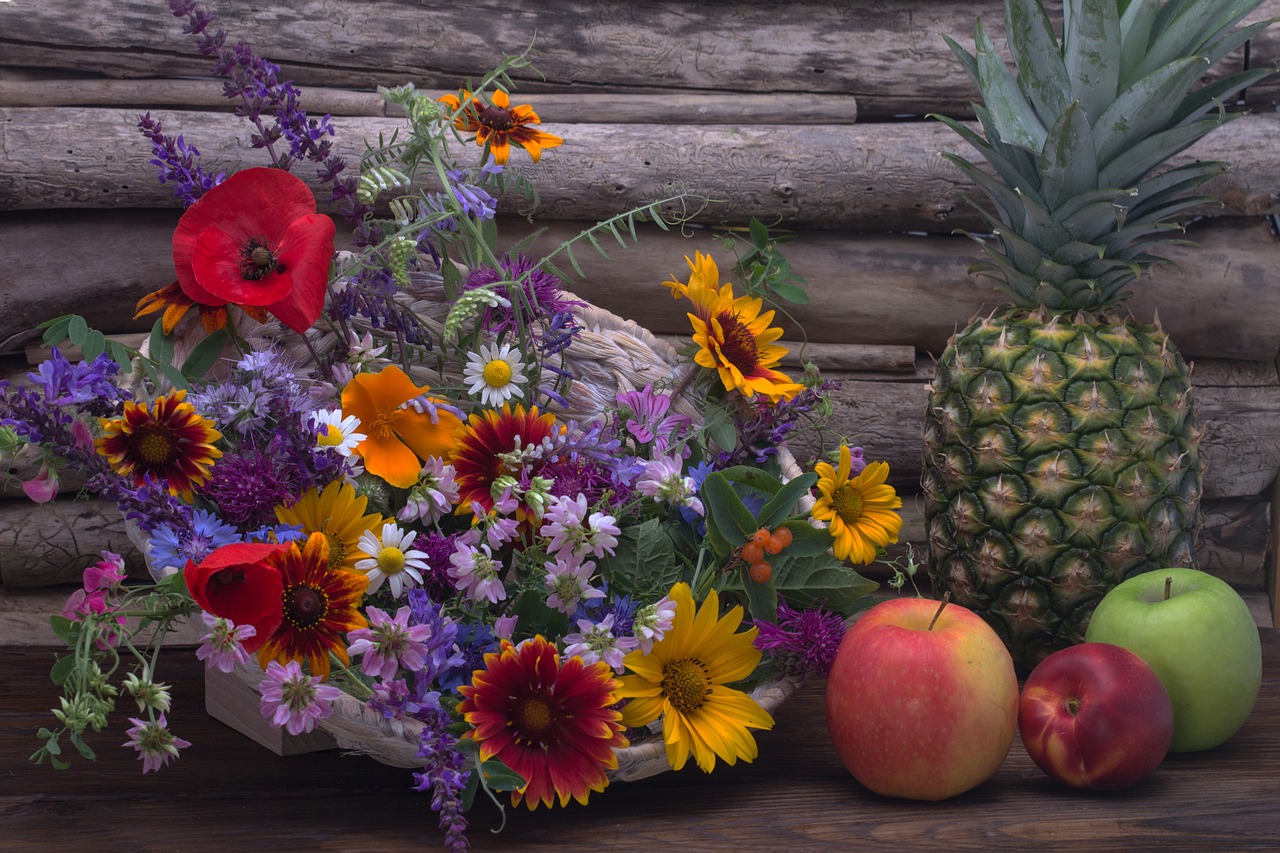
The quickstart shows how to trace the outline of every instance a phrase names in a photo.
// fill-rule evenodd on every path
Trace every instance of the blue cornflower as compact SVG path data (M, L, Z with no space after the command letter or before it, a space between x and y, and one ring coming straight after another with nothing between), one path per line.
M199 563L215 550L224 545L243 541L236 528L224 522L215 515L202 509L195 509L192 514L192 531L185 537L172 527L165 525L158 526L153 530L148 550L153 568L159 570L168 567L182 569L188 561Z

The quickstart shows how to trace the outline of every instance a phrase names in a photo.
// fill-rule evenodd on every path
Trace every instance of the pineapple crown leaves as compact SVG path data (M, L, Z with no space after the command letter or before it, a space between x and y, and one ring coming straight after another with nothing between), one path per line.
M1214 200L1192 191L1228 168L1218 161L1195 162L1150 175L1160 165L1233 117L1222 105L1271 72L1271 68L1238 72L1190 91L1209 67L1267 27L1272 20L1237 27L1263 0L1065 0L1060 41L1040 0L1005 0L1006 37L1017 74L1005 62L980 20L976 24L974 54L944 35L946 42L981 92L983 103L974 105L980 131L943 116L936 116L982 155L993 174L956 154L943 154L967 176L994 207L996 216L982 213L1000 245L984 245L988 258L974 269L997 279L1021 308L1042 304L1064 309L1099 308L1125 298L1123 287L1160 259L1149 250L1172 241L1169 232L1181 229L1172 219L1189 208Z

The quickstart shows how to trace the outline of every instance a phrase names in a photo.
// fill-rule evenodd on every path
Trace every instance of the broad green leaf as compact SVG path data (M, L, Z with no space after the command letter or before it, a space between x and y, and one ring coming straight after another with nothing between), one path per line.
M49 617L50 626L57 637L69 646L73 646L78 641L82 623L55 614Z
M864 606L863 598L880 586L857 573L842 561L828 555L823 554L809 557L795 557L780 555L774 559L773 581L778 593L790 603L799 607L823 606L827 609L845 616L852 615Z
M790 519L782 522L779 526L785 527L792 532L793 542L781 553L790 557L806 557L825 553L831 549L833 540L828 529L824 528L816 528L803 519Z
M770 495L776 494L783 486L781 479L762 469L744 465L739 465L724 469L718 473L730 481Z
M40 324L37 328L43 328L43 342L49 346L54 346L59 344L67 338L69 326L74 315L63 315Z
M755 518L734 489L730 482L719 472L711 472L704 480L701 490L709 524L713 518L720 533L732 548L741 547L758 528Z
M818 475L814 472L807 472L787 482L761 509L757 517L757 528L763 527L771 530L791 514L791 510L802 496L808 493L810 488L818 481Z
M163 320L158 318L153 327L148 342L149 357L159 364L171 364L173 357L173 340L163 333Z
M175 367L170 363L165 363L160 366L163 373L175 389L184 390L188 388L188 382L185 376Z
M88 760L96 760L96 753L83 739L79 734L73 731L70 735L70 740L82 757Z
M770 290L778 297L792 304L803 305L809 304L810 300L808 292L803 288L796 285L783 282L771 282L769 285Z
M87 362L90 362L106 351L107 341L103 333L95 329L90 329L81 345L82 358Z
M721 406L715 406L705 411L704 429L709 439L719 448L726 451L732 450L737 444L737 430L726 412Z
M122 372L129 372L132 358L128 348L119 342L114 340L107 340L107 353L120 368Z
M70 319L67 330L67 334L72 343L78 347L82 346L89 332L89 328L84 318L78 315L73 315Z
M515 790L524 785L525 779L496 757L483 762L478 765L485 784L490 790L501 791L508 791Z
M1188 88L1208 65L1202 57L1193 56L1180 59L1161 67L1137 81L1119 95L1115 101L1097 121L1093 129L1097 162L1101 166L1105 166L1169 123Z
M208 335L193 348L182 366L181 372L188 380L197 380L204 376L216 363L230 338L225 328L216 330Z
M775 623L777 619L778 593L772 577L764 583L758 583L749 578L748 567L743 566L740 572L741 581L748 603L748 610L752 620Z
M51 669L50 674L51 679L55 685L61 686L65 684L76 668L76 660L74 655L68 655L57 660Z
M1095 158L1093 134L1083 108L1078 102L1070 104L1049 132L1044 149L1039 160L1042 177L1041 194L1048 208L1053 211L1062 203L1083 193L1096 190L1097 163Z
M677 555L675 547L661 520L654 518L638 524L625 527L620 531L614 554L600 561L601 570L611 589L637 597L665 594L680 578L683 566Z

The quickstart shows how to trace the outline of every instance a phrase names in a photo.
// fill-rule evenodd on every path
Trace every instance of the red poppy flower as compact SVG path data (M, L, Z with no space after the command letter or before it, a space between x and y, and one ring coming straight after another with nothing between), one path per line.
M217 616L229 619L236 624L252 625L257 633L244 644L247 651L257 651L275 631L283 618L282 608L283 580L281 572L271 557L290 548L288 544L234 543L216 549L198 565L188 562L183 574L193 599L203 610Z
M271 168L251 168L237 173L209 191L183 214L173 236L173 256L181 292L200 305L217 307L229 304L263 308L296 332L303 333L318 319L323 307L334 245L335 225L328 216L317 214L314 195L302 180L283 170Z

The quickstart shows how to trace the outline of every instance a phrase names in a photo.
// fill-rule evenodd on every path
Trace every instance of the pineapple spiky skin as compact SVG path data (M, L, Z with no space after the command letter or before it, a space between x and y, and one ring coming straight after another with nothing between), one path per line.
M1055 649L1080 642L1094 607L1110 588L1134 574L1166 566L1192 566L1198 526L1201 474L1189 368L1162 329L1117 316L1051 314L1045 310L1008 309L998 314L977 318L954 336L938 362L926 415L924 483L930 576L955 602L983 614L1007 644L1018 667L1026 671Z

